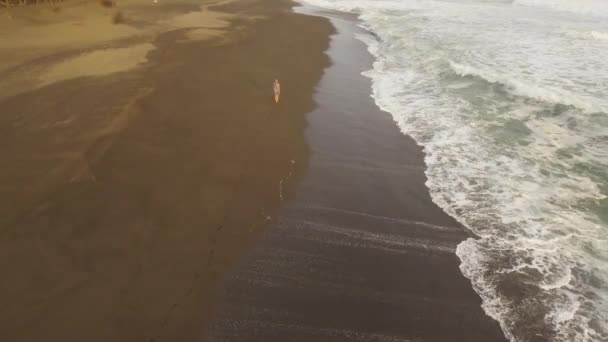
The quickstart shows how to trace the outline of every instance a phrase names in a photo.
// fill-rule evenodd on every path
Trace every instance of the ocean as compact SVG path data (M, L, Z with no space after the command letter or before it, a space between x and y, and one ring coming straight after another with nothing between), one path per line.
M307 4L357 14L363 27L371 34L359 36L375 58L372 69L364 74L372 80L371 94L378 106L391 114L403 132L413 137L426 153L427 182L433 201L477 235L461 243L457 250L462 270L482 299L485 312L498 321L507 337L513 341L608 341L608 0L451 0L303 0Z

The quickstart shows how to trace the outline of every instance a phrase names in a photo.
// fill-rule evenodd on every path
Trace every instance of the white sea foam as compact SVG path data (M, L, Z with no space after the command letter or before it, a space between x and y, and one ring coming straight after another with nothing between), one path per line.
M511 92L515 95L529 98L553 104L559 104L570 105L591 112L608 112L608 104L604 103L604 99L597 99L593 97L585 96L580 97L566 90L549 87L545 88L531 84L512 78L507 75L491 70L485 70L476 68L471 66L449 61L451 67L459 76L475 76L491 83L499 83L505 86L507 90Z
M585 15L598 16L608 16L608 7L605 0L514 0L513 3L519 5L532 6L549 9Z
M592 30L590 31L566 31L565 34L568 37L580 39L595 39L599 41L608 42L608 33L599 31Z
M600 40L608 41L608 33L604 32L596 31L590 31L590 35L594 38Z
M425 149L429 190L436 203L476 233L480 238L467 240L457 247L462 271L482 298L484 310L499 322L506 335L514 341L525 341L546 330L538 330L542 322L555 336L553 341L608 341L608 225L601 217L608 209L606 204L608 152L608 51L604 32L608 32L608 21L597 19L608 12L608 5L602 1L547 0L493 1L450 0L305 0L312 4L359 14L363 26L375 35L360 36L376 59L372 69L364 74L372 79L372 94L379 107L391 113L403 132L412 136ZM500 284L525 288L516 299L500 289Z

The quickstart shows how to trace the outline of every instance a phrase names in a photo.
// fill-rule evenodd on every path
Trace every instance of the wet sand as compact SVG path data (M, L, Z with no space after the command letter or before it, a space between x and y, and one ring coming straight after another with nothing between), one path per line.
M13 342L50 341L196 341L204 334L218 279L236 262L273 215L282 198L289 198L291 185L306 162L307 149L303 137L304 114L313 109L312 91L329 59L324 54L332 28L326 20L290 13L290 3L281 0L261 1L245 0L214 8L235 15L225 35L206 40L190 39L193 29L180 27L163 32L151 40L120 41L110 47L118 49L135 44L154 44L143 62L133 69L103 75L87 70L81 77L53 78L51 82L0 98L0 297L0 340ZM8 71L15 82L32 70L61 64L80 52L68 51L38 58ZM276 106L272 100L272 78L279 77L283 84L282 102ZM157 9L152 15L162 17Z
M379 111L370 97L370 81L359 74L370 68L371 59L363 44L354 38L354 33L365 34L355 27L351 18L325 12L339 31L333 37L328 52L333 63L325 72L316 90L317 109L307 115L306 138L312 150L308 171L297 187L295 198L282 208L261 241L224 282L221 305L209 337L213 341L505 341L498 324L482 312L480 299L459 271L455 249L458 243L471 235L433 203L425 186L423 154L420 147L399 131L389 114Z

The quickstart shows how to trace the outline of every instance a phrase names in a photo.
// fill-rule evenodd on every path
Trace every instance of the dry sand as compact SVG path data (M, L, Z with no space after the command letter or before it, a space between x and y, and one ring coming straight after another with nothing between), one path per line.
M97 50L66 59L50 65L40 76L41 85L47 85L51 83L74 78L90 76L101 76L119 72L127 71L147 62L147 54L155 48L154 44L147 43L143 43L122 48L106 49Z
M218 30L218 21L210 21L211 31L224 34L206 41L188 40L189 29L179 25L153 34L103 42L102 46L80 47L78 38L58 49L36 49L33 61L26 52L22 62L0 73L6 87L21 87L20 92L0 97L0 274L0 337L11 342L50 341L196 341L203 335L217 280L236 261L273 214L282 197L289 198L291 183L306 164L306 147L302 136L303 114L312 109L312 90L328 60L324 53L331 27L326 20L289 13L290 4L280 0L242 0L211 9L228 13L232 25ZM200 8L189 1L184 4L171 3L152 10L143 6L128 30L146 30L147 22L176 23L171 18ZM285 92L278 106L271 99L272 78L279 75ZM100 59L109 60L110 67L99 68Z
M236 16L230 14L211 10L208 6L226 3L219 0L183 0L164 3L139 0L122 0L113 8L102 7L97 1L66 1L55 6L23 6L12 9L13 20L0 20L0 98L11 96L27 90L72 78L101 75L126 71L145 63L147 54L155 47L151 44L160 34L179 29L188 30L185 39L207 40L225 35L224 30ZM113 18L119 12L123 18L121 23L114 23Z

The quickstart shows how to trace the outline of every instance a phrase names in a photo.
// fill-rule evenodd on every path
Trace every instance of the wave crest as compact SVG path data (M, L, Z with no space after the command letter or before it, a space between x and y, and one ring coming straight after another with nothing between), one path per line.
M564 11L579 14L597 16L604 16L608 17L608 7L604 0L514 0L512 4L520 5L537 7L560 11Z
M608 106L596 102L595 99L585 97L580 95L576 95L566 90L543 86L539 86L523 81L490 70L486 70L468 65L459 63L453 61L449 61L449 65L454 72L462 77L469 76L480 78L490 83L498 83L504 86L507 91L516 96L524 97L551 104L560 104L568 106L572 106L590 112L608 112Z

